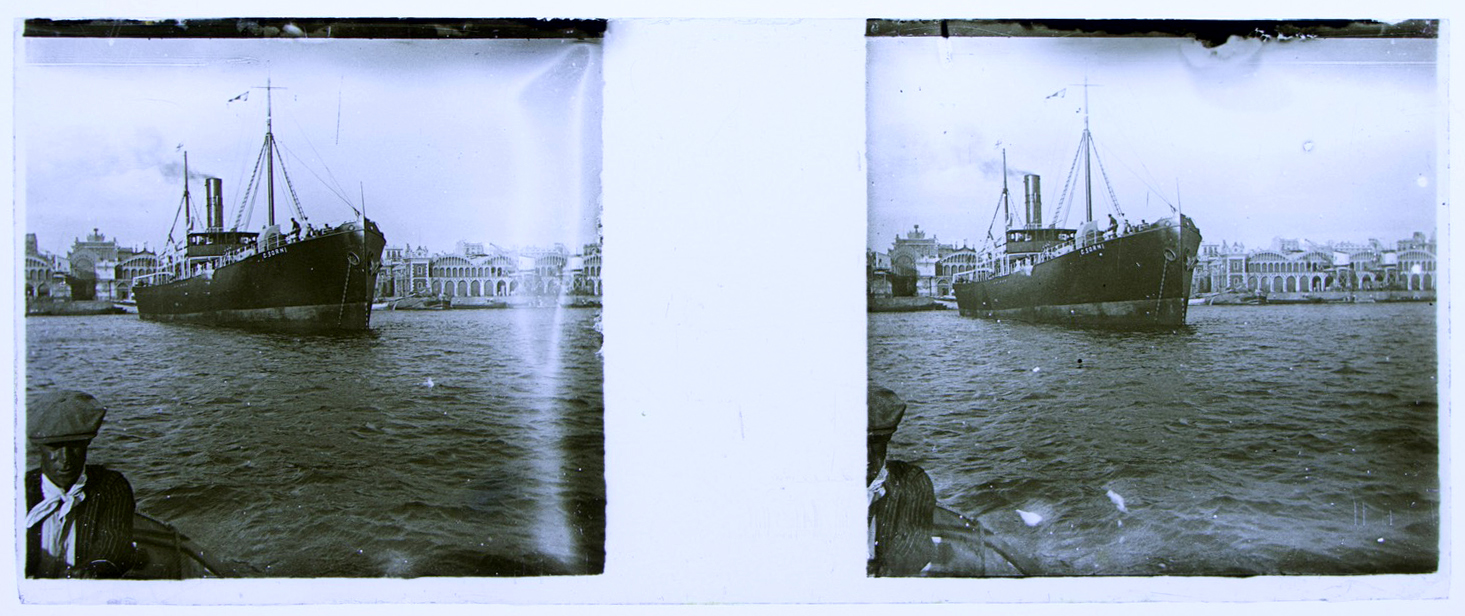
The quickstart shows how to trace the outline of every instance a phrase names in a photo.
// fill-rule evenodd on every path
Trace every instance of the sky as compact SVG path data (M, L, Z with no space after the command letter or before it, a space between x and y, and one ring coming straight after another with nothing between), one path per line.
M126 246L162 247L181 203L183 155L188 154L193 204L203 207L205 175L223 178L226 222L232 223L265 137L267 83L283 89L273 91L274 136L286 153L285 167L311 224L335 224L354 218L364 199L367 216L378 222L390 246L425 245L432 251L453 251L460 240L510 247L564 244L573 250L596 239L600 189L601 46L598 40L97 39L35 38L23 39L17 61L16 130L25 230L36 233L43 250L64 256L72 242L96 229ZM277 219L288 228L291 213L277 169ZM246 228L257 230L267 218L261 196Z
M945 243L980 245L988 235L1002 190L1002 153L1006 149L1011 203L1019 211L1023 202L1022 173L1041 175L1045 223L1052 223L1083 133L1085 80L1088 87L1090 129L1105 173L1094 163L1094 217L1103 222L1112 210L1102 176L1107 174L1122 211L1133 221L1171 216L1174 203L1199 226L1205 242L1242 242L1249 248L1264 248L1278 237L1322 242L1381 240L1389 245L1418 231L1434 233L1440 193L1438 145L1443 115L1436 74L1436 41L1409 39L1232 40L1214 49L1180 38L1010 38L868 37L867 42L868 247L882 252L916 225ZM1081 181L1066 224L1076 226L1084 217ZM1000 216L992 235L1001 238Z

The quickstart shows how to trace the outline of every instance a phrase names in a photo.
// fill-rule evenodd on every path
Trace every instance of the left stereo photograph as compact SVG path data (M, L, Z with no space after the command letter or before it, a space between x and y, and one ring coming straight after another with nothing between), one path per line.
M27 578L379 578L596 575L605 567L605 508L600 199L603 20L229 19L150 21L25 21L15 64L17 232L24 234L22 345L17 500L25 503L18 557Z

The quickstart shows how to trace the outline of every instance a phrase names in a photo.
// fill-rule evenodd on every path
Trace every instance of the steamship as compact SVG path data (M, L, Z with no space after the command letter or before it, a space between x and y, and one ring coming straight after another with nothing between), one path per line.
M170 236L156 272L133 279L133 288L139 317L148 320L309 331L367 330L385 239L378 226L359 209L357 219L316 229L302 210L272 133L272 110L268 105L264 143L255 164L255 178L264 170L263 183L250 179L233 224L226 228L222 179L206 178L206 224L202 230L195 230L185 153L183 195L180 205L187 230L181 246ZM298 221L292 218L290 228L284 229L276 222L275 193L275 167L277 162ZM268 218L261 231L241 231L240 219L245 219L262 187L266 197Z
M1174 327L1184 325L1201 234L1193 221L1173 205L1174 216L1136 225L1121 224L1111 214L1105 227L1094 220L1091 163L1098 157L1089 128L1086 108L1084 132L1080 143L1085 211L1084 221L1076 228L1060 228L1055 224L1043 225L1040 176L1025 174L1024 224L1016 224L1009 203L1005 151L1003 155L1003 188L999 205L1008 225L1000 241L992 241L978 256L972 269L955 274L954 293L962 315L1033 322L1124 327ZM1110 201L1122 220L1124 216L1109 186ZM1077 184L1070 184L1063 193L1070 196L1078 192Z

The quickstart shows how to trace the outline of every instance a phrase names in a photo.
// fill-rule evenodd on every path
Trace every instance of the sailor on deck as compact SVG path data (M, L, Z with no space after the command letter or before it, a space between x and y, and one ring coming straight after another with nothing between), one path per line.
M110 578L121 577L133 564L135 551L132 534L135 503L131 486L121 474L98 465L85 465L88 446L101 426L106 410L92 395L77 391L57 391L40 396L27 406L27 437L39 450L41 467L25 473L26 506L26 558L25 573L27 577Z
M932 538L933 520L936 505L933 485L925 471L918 466L900 461L886 461L887 447L906 410L906 404L892 390L871 384L868 394L867 468L868 524L869 545L867 574L878 576L907 576L919 574L930 564L936 552Z

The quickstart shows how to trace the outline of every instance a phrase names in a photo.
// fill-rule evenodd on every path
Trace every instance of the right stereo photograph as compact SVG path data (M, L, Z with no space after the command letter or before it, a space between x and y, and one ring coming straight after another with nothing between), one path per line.
M869 20L867 26L868 575L877 576L990 577L1063 576L1270 576L1434 573L1440 558L1440 332L1449 317L1439 307L1438 215L1445 193L1439 21L1308 21L1302 22Z

